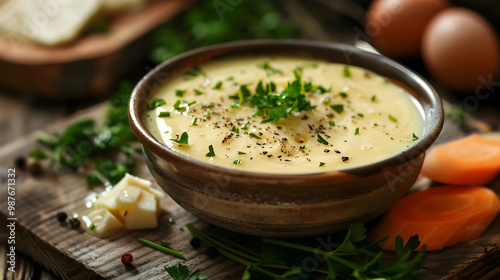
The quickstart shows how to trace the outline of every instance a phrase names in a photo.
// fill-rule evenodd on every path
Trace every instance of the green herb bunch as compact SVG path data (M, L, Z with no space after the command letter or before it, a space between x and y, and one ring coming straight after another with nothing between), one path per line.
M376 246L381 240L367 245L365 241L367 229L361 224L352 225L341 243L334 246L323 246L332 248L313 247L281 240L263 238L262 250L258 253L217 235L199 230L190 224L186 224L187 229L207 246L215 247L220 254L246 266L242 279L246 280L287 279L308 279L322 276L328 279L378 279L397 280L417 279L423 271L421 265L424 259L425 245L419 253L412 253L421 244L416 235L412 237L404 244L403 239L398 236L396 240L396 252L398 260L389 266L386 261L382 261L383 252Z
M112 184L116 184L126 173L131 172L135 165L132 155L140 150L137 146L138 141L131 129L128 122L127 113L128 102L133 88L129 82L122 82L117 92L111 97L99 127L93 119L86 118L80 119L69 125L63 133L50 134L43 132L39 133L37 140L44 148L37 148L28 155L38 159L50 159L52 167L61 167L73 170L77 170L90 162L94 162L95 172L87 176L87 184L91 186L103 184L104 178ZM120 160L113 161L109 158L116 158Z

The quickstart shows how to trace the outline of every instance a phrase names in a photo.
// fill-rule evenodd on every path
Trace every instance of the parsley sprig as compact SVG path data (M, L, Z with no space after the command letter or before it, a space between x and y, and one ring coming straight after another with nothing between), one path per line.
M411 237L405 245L402 237L397 237L395 243L398 260L391 265L381 261L383 252L376 245L386 239L369 244L365 242L367 229L361 224L352 224L344 239L338 246L324 246L329 248L313 247L288 241L266 238L262 239L262 248L260 252L255 252L218 235L199 230L190 224L185 224L189 231L207 246L216 248L220 254L246 266L242 279L287 279L296 275L323 275L330 279L386 279L390 280L403 279L416 279L424 270L420 267L424 259L425 246L416 255L412 252L421 244L417 236ZM303 267L304 259L313 259L318 261L317 268Z
M90 162L94 162L95 170L87 176L87 182L89 186L104 184L106 180L115 185L127 173L133 172L134 164L133 155L140 151L139 144L128 123L127 112L128 101L133 88L129 82L122 82L118 90L110 99L99 127L93 119L85 118L80 119L69 125L64 132L51 134L43 132L38 134L37 139L42 147L36 149L28 155L40 159L50 159L51 166L68 170L76 170ZM161 101L150 102L152 107L161 106ZM109 158L125 158L119 161L114 161Z
M188 267L180 263L179 262L178 266L173 266L169 267L165 266L165 269L170 276L171 276L173 280L205 280L210 278L210 276L199 276L200 272L201 271L197 270L190 275L190 273Z

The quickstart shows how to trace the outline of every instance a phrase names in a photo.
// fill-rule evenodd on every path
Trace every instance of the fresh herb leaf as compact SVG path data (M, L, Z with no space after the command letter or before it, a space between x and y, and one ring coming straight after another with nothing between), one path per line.
M162 111L164 112L160 112L158 116L159 117L170 117L170 114L172 113L168 112Z
M377 100L376 94L375 96L374 94L371 98L371 102L376 102Z
M176 96L181 97L183 97L186 91L187 90L176 90Z
M44 152L41 149L37 148L36 149L32 151L29 153L29 157L37 159L46 159L50 157Z
M247 153L244 152L238 151L238 155L243 155Z
M206 155L206 157L214 157L215 155L213 147L213 145L209 145L208 150L209 148L209 151Z
M94 223L92 223L90 227L90 230L93 231L96 227Z
M340 114L341 113L344 111L344 105L342 104L338 104L334 105L330 105L330 108L334 110L335 111Z
M230 130L236 133L237 134L239 134L239 128L236 127L236 126L232 126L234 127Z
M363 116L364 118L364 115L360 113L357 114L357 115L362 118Z
M280 73L284 73L279 69L277 69L270 66L268 62L266 62L264 63L256 66L259 68L266 70L266 74L269 78L272 75Z
M192 123L192 126L196 126L197 124L197 122L198 118L195 118Z
M156 108L166 104L166 101L162 99L154 98L148 102L147 105L147 110L150 111L155 109Z
M222 81L218 81L214 87L212 88L216 90L217 90L221 89L222 85Z
M396 118L390 114L388 116L389 120L391 120L391 121L396 123L397 122L397 118Z
M348 65L346 65L345 67L344 65L343 73L345 77L351 77L351 73Z
M325 165L325 163L324 162L320 162L319 167L321 167Z
M175 104L174 105L174 109L178 111L179 112L185 112L187 109L188 105L180 100L177 100Z
M262 138L253 133L249 133L249 135L251 138L255 138L260 140Z
M357 127L355 131L355 135L358 135L359 133L359 127Z
M205 280L210 278L210 276L199 276L200 272L201 271L197 270L190 275L190 273L188 267L180 263L176 266L173 266L169 267L165 266L165 271L171 276L173 280Z
M233 163L233 164L238 165L242 162L241 161L239 158L238 160L234 160Z
M248 129L250 124L248 120L241 129L243 130L247 130Z
M332 127L336 125L335 124L334 121L329 121L329 125Z
M124 213L124 216L127 216L128 212L127 209Z
M183 132L179 140L175 139L170 139L170 140L180 144L188 144L188 136L187 132Z
M420 138L416 136L414 132L412 136L412 141L415 141L419 139Z
M465 122L468 114L460 107L456 105L452 105L449 109L445 111L445 116L455 123L457 125L461 127L465 126Z
M205 93L201 91L199 91L201 90L194 89L195 95L202 95Z
M329 97L327 98L323 101L323 104L326 105L331 101L331 98Z
M347 98L348 96L349 95L345 92L340 92L339 95L343 98Z
M330 143L324 139L320 134L317 134L317 141L322 144L327 145Z
M200 68L196 67L190 71L185 73L186 79L191 79L200 76L205 76L206 78L206 75Z

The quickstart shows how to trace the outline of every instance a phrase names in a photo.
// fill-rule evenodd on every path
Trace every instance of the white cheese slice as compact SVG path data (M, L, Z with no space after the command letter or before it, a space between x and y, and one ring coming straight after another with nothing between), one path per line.
M124 215L125 221L125 229L138 229L153 228L157 227L157 207L156 198L154 194L147 191L142 190L141 195L134 207L127 211L127 215Z

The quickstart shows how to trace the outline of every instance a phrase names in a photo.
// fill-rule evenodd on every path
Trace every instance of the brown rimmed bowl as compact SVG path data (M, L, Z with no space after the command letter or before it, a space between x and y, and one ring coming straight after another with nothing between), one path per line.
M147 74L135 87L129 103L129 118L132 129L143 146L145 158L150 171L157 182L180 206L210 223L223 228L252 235L276 237L301 237L324 234L345 229L352 223L369 221L389 209L391 205L405 194L416 180L421 169L426 151L437 138L443 125L443 110L439 96L431 86L417 74L386 57L341 44L295 40L260 40L229 43L202 48L188 52L166 61ZM424 134L417 143L396 156L368 165L335 172L284 175L240 171L216 166L197 161L178 153L164 145L149 132L145 122L147 103L154 95L159 86L207 61L230 56L246 56L251 55L282 55L314 58L362 67L389 78L407 89L419 104L424 122Z

